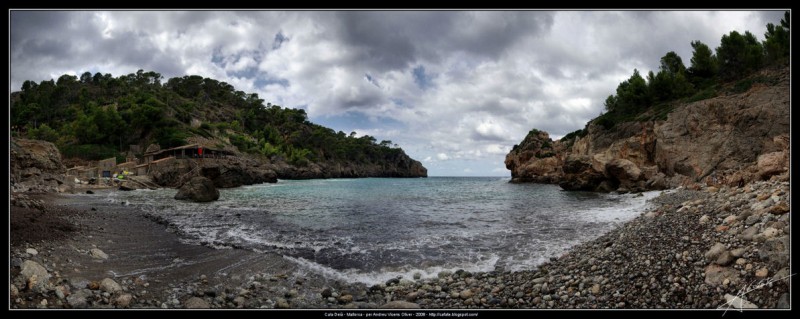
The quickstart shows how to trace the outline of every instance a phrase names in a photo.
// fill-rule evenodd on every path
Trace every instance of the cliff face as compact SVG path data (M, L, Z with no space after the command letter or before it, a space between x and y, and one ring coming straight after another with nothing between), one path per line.
M421 163L401 153L384 165L341 163L337 162L311 163L305 166L294 166L281 161L271 163L242 154L240 156L200 161L193 159L184 159L172 160L152 166L150 173L154 182L162 186L173 187L180 187L183 183L196 176L204 176L212 180L215 186L221 188L226 188L263 183L275 183L278 178L285 179L344 178L369 177L427 177L427 170Z
M285 179L339 178L380 177L427 177L427 169L418 161L412 159L403 153L388 160L383 164L360 164L348 162L331 162L311 163L306 166L295 166L289 165L284 162L269 163L269 167L277 173L278 178Z
M69 183L65 184L64 175L66 168L62 163L60 153L56 147L52 143L44 141L12 138L10 148L10 166L11 170L10 183L12 192L60 192L65 191L68 187Z
M775 80L769 85L757 83L744 93L726 95L695 102L676 105L666 120L622 123L609 130L593 124L588 125L586 135L573 140L552 142L546 135L529 136L505 158L506 167L512 172L512 181L555 183L568 190L623 191L667 188L696 183L739 185L753 180L763 180L788 171L789 141L789 70L761 71L758 75ZM543 140L552 145L555 155L546 159L534 156L544 151Z
M229 157L224 159L210 159L206 160L188 159L174 159L151 165L150 172L153 182L161 186L172 187L179 187L189 181L192 177L203 176L208 178L213 182L215 187L222 188L228 188L268 182L272 183L277 182L277 175L268 165L246 157Z

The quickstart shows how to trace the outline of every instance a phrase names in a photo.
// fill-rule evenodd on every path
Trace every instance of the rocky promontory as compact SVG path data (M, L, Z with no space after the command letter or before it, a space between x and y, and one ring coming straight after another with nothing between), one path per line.
M399 177L403 178L412 177L427 177L427 169L418 161L411 158L403 152L397 154L384 159L385 162L380 164L370 163L338 162L334 161L311 163L305 166L293 166L281 161L275 161L268 165L277 173L278 178L287 179L341 178L380 177Z
M162 165L154 166L150 173L154 182L164 187L179 187L190 178L197 176L203 176L211 179L217 188L228 188L263 183L276 183L278 178L285 179L349 178L376 177L427 177L427 169L418 161L412 159L403 152L392 158L388 158L385 163L377 164L330 161L326 162L312 162L305 165L291 165L281 160L268 160L240 153L236 156L230 156L226 158L202 160L190 159L183 159L173 160Z
M765 180L788 170L789 144L789 69L766 69L752 76L769 80L754 84L746 91L739 93L730 92L719 96L694 102L677 102L664 120L653 114L642 116L639 120L617 123L612 129L591 121L581 132L554 142L545 131L532 130L525 139L508 154L505 161L506 166L511 172L513 182L557 183L566 190L617 191L621 192L671 188L696 184L740 186L752 181Z

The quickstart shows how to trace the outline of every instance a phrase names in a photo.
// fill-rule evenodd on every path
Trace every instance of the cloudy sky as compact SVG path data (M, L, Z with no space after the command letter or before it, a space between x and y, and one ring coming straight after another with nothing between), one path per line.
M555 139L584 126L587 121L601 113L604 99L636 68L643 74L658 67L659 59L668 51L677 51L688 68L691 55L690 41L700 40L715 49L721 36L730 31L751 31L762 41L767 22L779 23L783 11L621 11L422 11L289 11L273 12L254 11L110 11L10 11L10 92L19 90L23 81L57 79L61 74L108 73L117 76L142 70L159 72L166 78L194 74L229 82L239 90L258 93L266 101L283 106L306 109L312 121L341 131L367 134L399 144L410 156L423 162L431 176L509 176L503 162L506 153L534 127L546 131Z

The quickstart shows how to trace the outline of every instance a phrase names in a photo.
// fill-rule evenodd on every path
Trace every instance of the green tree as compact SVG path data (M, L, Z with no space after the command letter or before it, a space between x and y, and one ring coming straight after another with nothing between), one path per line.
M29 93L39 85L33 81L27 80L23 82L21 89L23 94L28 93Z
M29 124L33 127L37 127L42 119L42 113L39 104L35 103L31 103L26 105L19 105L13 108L12 109L12 117L11 121L12 125L19 125L23 126Z
M649 106L650 100L647 83L644 78L642 78L637 69L634 69L634 73L628 80L624 81L617 86L615 109L624 112L636 112Z
M616 110L617 102L616 96L612 95L609 95L605 101L604 104L606 111L613 111L615 108Z
M661 58L660 63L660 69L657 75L653 75L652 70L648 76L648 86L651 97L657 101L667 101L690 94L691 86L686 76L686 69L680 57L675 52L671 51Z
M268 142L264 142L262 148L260 149L260 153L266 157L270 157L282 154L279 148L274 146Z
M765 40L763 44L766 52L766 59L768 63L788 62L788 58L790 53L790 36L789 13L788 11L784 13L784 18L780 21L780 25L776 26L771 23L767 24L767 31L765 34Z
M681 58L678 54L673 51L670 51L664 56L660 60L660 70L669 74L681 74L685 73L686 69L683 63Z
M38 128L30 129L28 133L29 138L34 139L47 141L52 142L56 142L59 137L59 133L46 124L41 124Z
M89 71L85 72L81 75L80 80L81 83L87 84L92 82L92 75Z
M101 140L104 135L102 133L98 127L93 116L84 114L81 112L77 117L76 121L73 124L73 131L75 134L75 136L80 144L96 144L97 141Z
M721 39L721 45L716 50L716 54L720 64L720 74L725 78L729 79L743 76L760 67L763 59L763 47L757 40L753 34L748 31L743 35L736 31L732 31L727 35L723 35Z
M709 47L705 44L699 41L692 41L691 45L693 49L693 55L691 59L691 66L688 71L692 76L700 78L710 78L716 75L718 70L717 60Z

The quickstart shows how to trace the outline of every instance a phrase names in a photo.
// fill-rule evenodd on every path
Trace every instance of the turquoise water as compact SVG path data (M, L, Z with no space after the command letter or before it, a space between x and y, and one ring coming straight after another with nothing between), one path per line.
M507 178L432 177L424 179L389 179L383 178L280 181L275 184L264 184L221 190L220 200L212 203L191 203L173 200L175 189L147 190L110 193L108 200L129 202L172 223L184 241L222 249L234 247L262 252L275 252L310 269L339 279L376 283L400 275L409 277L417 271L424 276L435 276L439 271L460 269L478 271L530 269L551 257L561 255L571 246L596 237L641 213L645 208L645 200L658 195L654 191L642 197L563 191L556 185L510 184Z

